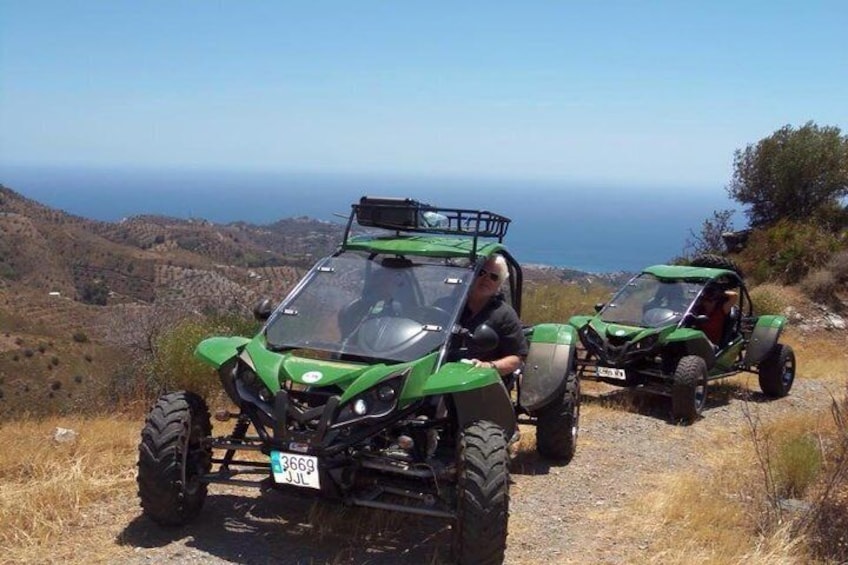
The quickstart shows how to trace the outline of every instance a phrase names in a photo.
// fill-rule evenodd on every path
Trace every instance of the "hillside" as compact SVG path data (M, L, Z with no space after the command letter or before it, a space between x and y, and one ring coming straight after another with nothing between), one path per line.
M53 209L0 185L0 414L65 412L100 407L125 395L137 352L149 350L152 333L174 320L195 312L231 312L248 319L253 304L261 297L282 298L318 258L332 252L341 240L344 226L301 217L284 219L262 226L242 222L220 225L201 219L183 219L145 215L131 217L115 223L94 221ZM620 280L625 274L602 276L543 266L530 266L524 271L529 291L540 284L563 283L583 288L599 283L603 286Z

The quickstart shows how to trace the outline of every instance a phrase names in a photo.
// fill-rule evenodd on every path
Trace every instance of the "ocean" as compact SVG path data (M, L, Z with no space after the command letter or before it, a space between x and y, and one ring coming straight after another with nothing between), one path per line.
M75 167L0 167L0 183L36 201L86 218L111 221L142 214L158 214L181 218L202 218L219 224L240 221L264 225L283 218L304 216L343 223L353 203L363 195L407 197L446 207L485 209L513 219L505 242L520 262L565 267L593 273L637 271L648 265L665 262L681 254L691 230L697 232L714 210L737 208L720 185L712 189L621 187L534 180L446 179L363 174L271 173L196 170L102 169Z

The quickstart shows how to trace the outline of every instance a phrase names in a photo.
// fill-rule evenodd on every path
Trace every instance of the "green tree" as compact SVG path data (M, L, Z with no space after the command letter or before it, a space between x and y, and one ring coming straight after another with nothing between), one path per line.
M727 189L729 196L748 207L746 213L753 228L774 225L778 220L806 221L812 218L831 224L844 222L846 209L843 200L848 194L848 137L842 135L839 128L830 126L820 127L811 121L797 129L787 125L755 144L735 152L733 177Z

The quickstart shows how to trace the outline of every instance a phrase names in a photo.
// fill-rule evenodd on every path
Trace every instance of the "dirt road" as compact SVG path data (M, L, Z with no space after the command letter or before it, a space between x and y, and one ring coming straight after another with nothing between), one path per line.
M620 530L622 514L636 511L638 502L659 486L662 473L675 472L700 473L705 469L703 453L721 437L746 442L745 396L749 407L765 421L785 413L809 411L830 403L829 388L820 381L799 379L788 398L769 401L756 391L756 383L711 385L708 403L703 419L690 426L674 426L668 419L668 402L661 398L642 396L589 383L585 386L578 453L567 467L550 466L534 454L534 429L524 428L520 449L512 462L511 512L506 563L636 563L650 548L652 539L639 529ZM260 496L253 490L212 486L202 515L193 524L176 530L163 530L141 516L135 500L119 500L103 512L117 545L106 560L125 563L262 563L439 563L449 561L449 530L444 522L293 499L273 492Z

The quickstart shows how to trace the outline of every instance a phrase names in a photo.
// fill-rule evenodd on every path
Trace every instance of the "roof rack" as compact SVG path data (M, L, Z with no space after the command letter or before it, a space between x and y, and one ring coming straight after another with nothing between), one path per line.
M344 235L344 242L347 243L354 219L360 226L382 228L402 232L425 233L473 237L475 252L477 247L477 238L495 238L502 244L511 220L504 216L483 210L437 207L408 198L362 196L358 203L352 204L352 209Z

